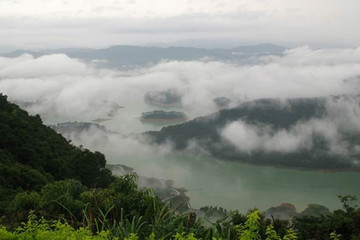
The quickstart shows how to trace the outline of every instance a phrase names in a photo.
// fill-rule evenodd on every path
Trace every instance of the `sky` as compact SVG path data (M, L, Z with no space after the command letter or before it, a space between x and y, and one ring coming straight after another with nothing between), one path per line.
M27 48L93 47L98 48L119 44L168 46L175 45L202 47L230 47L246 44L254 44L267 42L295 46L303 45L318 46L345 46L356 47L360 45L360 29L356 26L360 19L360 0L354 0L216 0L178 0L174 1L164 0L106 0L100 1L84 0L0 0L0 46L4 48L9 46Z
M99 69L90 64L63 54L53 54L37 57L27 54L12 58L0 57L0 92L8 96L9 100L22 105L31 114L40 114L45 124L52 124L69 121L90 121L108 117L114 106L122 106L111 119L102 123L110 130L117 131L125 135L113 135L105 142L98 131L85 133L76 143L105 153L110 163L122 163L134 167L141 174L146 172L152 176L172 178L182 186L189 188L195 183L205 183L197 197L208 200L216 198L203 192L218 193L219 188L225 191L214 205L228 201L226 207L233 206L235 197L228 193L245 193L239 190L239 180L233 181L234 176L244 176L243 165L211 180L220 167L213 162L198 160L200 168L194 168L192 157L185 167L173 163L167 155L172 153L171 144L157 147L147 145L130 134L151 130L158 130L162 127L143 124L139 119L142 113L159 109L144 103L144 95L149 91L164 91L175 88L182 95L182 106L175 110L185 112L190 119L210 114L219 110L213 100L217 97L227 97L231 99L231 108L244 102L262 98L319 97L346 94L358 94L360 89L360 29L357 25L360 21L360 0L151 0L0 0L0 53L19 48L57 48L78 47L101 48L119 44L153 46L231 47L247 44L272 43L292 47L279 56L259 56L253 65L207 59L188 61L161 61L153 65L130 69ZM360 110L358 98L354 101L346 99L338 103L329 103L327 116L321 119L313 119L297 124L286 130L276 130L267 125L262 128L239 121L231 122L222 129L218 129L222 138L240 150L250 152L258 150L289 153L302 149L311 149L313 134L323 134L330 143L330 150L335 154L360 153L359 145L351 149L339 134L343 132L360 132ZM300 200L293 190L308 192L301 189L291 186L287 192L298 199L289 199L288 195L275 200L279 203L284 201L308 203L310 199ZM312 197L319 193L323 200L337 194L323 195L324 188L307 196ZM260 197L253 198L263 201L264 197L263 189L255 186ZM191 178L199 175L198 169L204 169L200 178ZM312 181L305 189L314 189ZM203 175L212 177L203 182ZM223 188L233 182L233 188ZM352 189L354 184L342 184ZM270 181L265 179L265 190ZM250 197L242 202L253 202ZM226 165L230 170L235 165ZM195 200L196 194L190 192ZM211 170L207 165L215 166ZM334 191L340 189L337 184Z

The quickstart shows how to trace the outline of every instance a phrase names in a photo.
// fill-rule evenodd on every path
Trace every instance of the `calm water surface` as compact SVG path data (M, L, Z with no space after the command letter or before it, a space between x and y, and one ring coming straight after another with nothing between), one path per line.
M198 208L205 205L221 206L230 209L237 209L244 211L255 206L264 210L268 208L285 202L289 202L295 205L298 210L303 210L307 204L312 203L322 204L331 209L342 207L336 195L343 194L352 194L360 197L360 173L343 172L335 173L330 173L315 171L304 171L266 167L253 166L236 162L222 161L206 157L202 157L186 154L172 154L164 156L150 159L147 157L139 157L135 159L129 160L119 158L115 161L110 160L110 164L118 162L132 167L141 175L172 179L175 181L176 186L187 188L192 207Z

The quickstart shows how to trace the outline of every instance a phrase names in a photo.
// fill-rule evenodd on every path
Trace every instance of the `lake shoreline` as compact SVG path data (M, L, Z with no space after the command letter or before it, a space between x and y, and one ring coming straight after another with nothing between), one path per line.
M283 170L291 170L305 172L312 172L333 173L360 173L360 169L336 169L316 168L308 168L292 167L288 167L281 165L274 165L257 163L253 163L248 161L234 160L229 159L219 158L212 156L209 157L212 158L221 162L229 162L234 163L245 164L250 166L261 167L266 167L278 169ZM191 153L184 150L179 150L181 151L176 151L183 154L188 154L196 156L198 154Z

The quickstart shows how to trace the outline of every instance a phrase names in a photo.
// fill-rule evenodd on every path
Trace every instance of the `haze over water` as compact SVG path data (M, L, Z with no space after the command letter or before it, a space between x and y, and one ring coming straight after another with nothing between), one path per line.
M339 208L341 205L337 195L344 194L360 195L360 188L357 186L360 181L360 174L348 172L336 172L306 171L260 166L253 166L236 162L222 161L208 157L201 157L193 155L180 153L163 156L138 156L135 160L114 156L107 155L110 163L114 164L119 163L134 167L135 171L142 175L152 177L157 177L175 180L175 186L187 188L191 206L195 208L208 205L224 207L228 209L237 209L245 213L250 208L257 207L262 210L287 202L295 205L298 210L302 210L310 203L322 204L332 210Z
M140 133L150 130L159 130L161 126L142 123L139 118L143 112L162 109L169 111L182 111L191 119L219 111L213 98L226 97L233 103L228 107L235 107L244 102L262 98L278 98L282 104L289 98L310 98L337 95L358 95L360 87L360 47L315 49L308 46L299 46L279 54L251 57L252 61L246 64L222 59L198 59L185 61L177 59L166 60L137 68L122 69L98 68L83 59L72 58L64 53L48 54L38 57L28 54L12 57L0 57L0 91L9 96L9 100L21 105L32 114L40 114L46 124L54 124L66 121L90 121L102 118L111 118L101 123L111 131L119 131L119 136L105 136L109 138L105 142L101 132L90 131L77 139L72 139L74 144L104 152L109 164L125 164L133 168L141 175L175 180L176 186L187 188L191 205L196 208L206 205L216 205L231 209L238 209L244 211L255 206L264 210L272 206L287 202L293 203L300 210L310 203L322 204L332 209L340 206L337 195L344 194L360 195L360 191L357 185L360 179L360 173L328 173L316 171L302 171L259 166L253 166L232 162L213 159L205 154L195 156L174 152L170 143L163 146L155 146L131 137L132 133ZM295 124L294 128L277 131L266 125L265 134L258 134L261 129L239 122L230 123L222 129L216 129L223 133L224 140L229 140L241 150L248 151L258 150L292 152L303 148L302 142L308 143L314 134L321 134L334 146L346 151L347 142L339 138L339 132L344 129L353 133L360 133L359 117L360 113L359 103L352 101L329 108L329 114L322 119L315 119ZM144 97L148 91L165 91L175 88L181 95L181 108L164 108L152 106L144 102ZM119 109L113 116L108 117L114 103L125 108ZM360 151L360 145L351 149L351 153ZM338 154L350 153L336 149Z

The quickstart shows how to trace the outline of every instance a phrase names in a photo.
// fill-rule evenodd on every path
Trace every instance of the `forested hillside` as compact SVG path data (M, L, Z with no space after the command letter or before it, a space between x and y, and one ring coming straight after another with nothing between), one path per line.
M359 158L359 152L355 150L360 142L358 129L354 129L350 126L351 118L344 113L340 113L336 116L331 115L330 111L344 101L350 101L356 107L352 111L356 112L359 105L359 99L355 96L336 96L328 98L299 98L283 100L277 99L261 99L244 103L235 108L222 110L211 115L194 119L182 124L162 128L161 131L151 131L147 133L157 145L172 142L177 150L187 150L188 146L195 143L197 147L206 151L216 158L246 162L256 164L306 169L352 170L359 171L359 164L354 164ZM338 151L334 150L335 146L344 144L344 148ZM329 132L336 132L335 136L329 136ZM225 136L224 132L230 135L230 140ZM234 130L240 134L238 138ZM227 128L230 126L236 128Z
M69 144L67 140L50 128L43 125L39 116L30 116L16 105L7 102L6 96L0 95L0 181L2 200L1 198L0 213L3 213L5 207L15 194L21 191L39 190L46 184L56 180L71 179L77 179L83 184L88 187L107 187L113 179L109 170L105 168L106 161L104 155L98 152L93 153L86 149L79 148Z
M135 174L115 178L105 167L106 161L103 154L74 146L50 128L43 125L39 116L30 116L16 105L8 102L6 96L0 95L0 158L1 186L0 239L132 239L175 239L179 240L214 239L244 240L255 239L360 239L360 210L356 204L356 197L348 196L341 196L344 208L323 216L294 218L291 222L283 220L265 218L264 214L255 209L244 215L236 211L222 211L225 215L214 223L205 218L198 218L194 212L182 213L164 204L148 189L137 187Z

